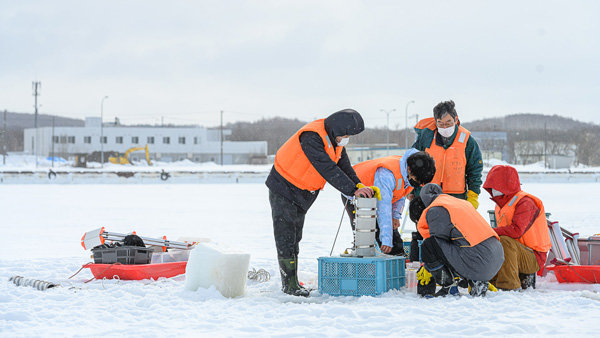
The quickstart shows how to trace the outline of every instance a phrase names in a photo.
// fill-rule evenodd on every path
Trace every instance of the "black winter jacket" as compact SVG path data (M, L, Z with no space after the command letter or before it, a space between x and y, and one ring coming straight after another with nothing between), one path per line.
M309 131L300 134L300 141L303 152L320 175L332 186L344 194L350 196L357 190L356 185L360 180L352 167L345 149L342 150L341 157L337 164L331 160L325 149L325 145L318 133ZM269 189L291 201L306 212L318 196L319 191L311 191L299 189L279 174L274 165L265 183ZM356 135L364 130L364 123L359 113L349 108L335 113L326 118L324 122L325 129L331 141L335 142L336 136Z

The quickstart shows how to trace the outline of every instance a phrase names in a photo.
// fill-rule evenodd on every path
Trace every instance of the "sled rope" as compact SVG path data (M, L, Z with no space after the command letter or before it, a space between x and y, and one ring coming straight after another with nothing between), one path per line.
M599 283L598 278L596 278L596 273L594 272L593 271L594 281L591 281L585 278L581 275L574 269L573 269L571 264L567 264L568 268L572 271L584 281L590 284L595 284ZM562 272L559 272L564 279L567 279L563 276L562 276Z
M117 262L112 264L111 264L99 273L98 276L101 276L104 272L110 268L115 265L119 265L122 263ZM76 275L84 268L93 263L89 262L84 265L74 274L67 279L69 279L73 278ZM94 277L84 282L85 283L91 282L92 281L96 279L96 277ZM105 276L104 279L106 278Z

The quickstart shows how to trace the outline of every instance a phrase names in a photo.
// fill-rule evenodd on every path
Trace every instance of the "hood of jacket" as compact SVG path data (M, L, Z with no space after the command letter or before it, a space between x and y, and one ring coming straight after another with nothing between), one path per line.
M438 185L433 183L429 183L425 185L424 185L422 189L421 188L420 196L426 208L427 207L441 194L443 194L442 188Z
M496 165L490 169L483 187L490 195L492 200L501 207L515 194L521 190L520 180L516 169L507 165ZM492 197L492 188L504 194L503 196Z
M333 142L337 136L356 135L365 130L364 122L361 116L357 111L350 109L345 109L332 114L324 120L325 130Z

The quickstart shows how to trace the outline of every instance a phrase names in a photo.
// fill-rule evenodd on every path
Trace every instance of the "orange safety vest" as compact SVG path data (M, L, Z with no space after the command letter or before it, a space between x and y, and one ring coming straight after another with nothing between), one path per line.
M429 209L436 206L444 207L449 213L452 223L463 235L470 245L472 247L491 237L495 237L499 240L499 237L482 216L473 207L471 203L446 194L440 194L424 211L417 225L417 229L424 239L430 237L429 228L426 218L426 214Z
M517 204L523 197L527 197L531 198L539 209L540 213L531 226L521 237L516 240L522 244L538 252L548 252L552 246L543 204L540 199L530 194L520 190L510 201L501 208L496 206L495 211L496 223L498 227L508 226L508 225L512 224L512 220Z
M441 186L444 193L449 194L460 194L464 193L466 189L465 176L465 172L467 161L465 151L467 142L471 133L465 128L459 125L456 136L452 144L446 149L436 144L437 127L435 122L435 118L431 117L422 120L414 127L420 129L429 129L435 131L434 136L430 147L425 149L435 160L436 168L436 173L431 183L435 183Z
M295 186L300 189L312 191L322 190L326 183L326 181L317 171L311 163L302 149L300 142L300 136L303 132L310 131L318 133L321 137L325 146L325 150L331 159L337 164L342 154L343 147L337 145L334 147L325 129L324 122L325 119L320 119L305 125L281 146L277 152L275 157L274 166L278 173Z
M413 187L404 188L404 181L401 173L400 162L401 156L394 155L371 160L359 163L354 166L353 167L357 175L362 183L367 186L372 186L374 183L374 179L375 173L378 168L383 167L391 171L396 179L396 185L393 191L392 204L409 194L413 189Z

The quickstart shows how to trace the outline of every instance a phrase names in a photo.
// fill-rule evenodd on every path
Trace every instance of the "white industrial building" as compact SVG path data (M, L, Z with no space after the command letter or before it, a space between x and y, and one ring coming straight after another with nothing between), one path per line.
M143 147L147 145L151 159L166 162L180 161L186 159L195 162L214 162L220 164L222 155L222 164L261 164L267 162L267 141L236 142L225 140L226 136L231 135L231 130L223 130L223 137L220 130L210 130L203 127L146 127L124 126L113 123L104 123L102 129L100 118L91 117L85 119L85 127L44 127L36 129L30 128L24 130L24 152L41 156L59 156L65 158L72 159L83 154L90 154L104 150L106 162L107 153L112 152L124 153L129 149L135 147ZM135 161L145 161L145 151L139 151L130 153L130 160ZM100 144L101 134L104 145Z

